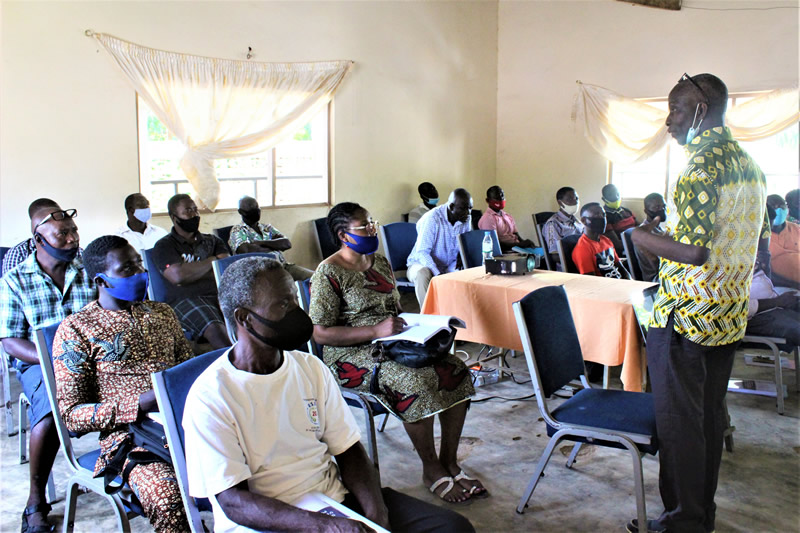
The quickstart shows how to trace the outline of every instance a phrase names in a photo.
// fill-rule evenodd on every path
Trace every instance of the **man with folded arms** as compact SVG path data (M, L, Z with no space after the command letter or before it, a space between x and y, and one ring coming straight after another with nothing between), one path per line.
M158 240L166 236L168 232L160 227L149 223L151 216L150 204L148 199L140 193L135 193L125 197L124 206L127 217L126 223L116 230L116 234L124 238L137 250L149 249L153 248Z
M30 256L5 275L0 282L0 337L5 351L16 360L17 376L30 403L30 484L27 505L22 517L22 532L35 533L52 531L54 527L45 520L51 508L45 499L46 484L60 445L42 375L34 339L34 331L62 321L65 317L78 311L95 298L97 293L93 282L85 273L82 262L77 256L79 248L78 229L73 219L78 215L75 209L62 210L51 206L39 207L31 216L31 226L35 248Z
M211 499L217 533L258 530L281 531L369 532L362 522L299 509L291 504L312 493L322 493L390 531L474 532L470 522L458 514L380 486L376 470L360 442L357 426L329 369L315 356L299 351L312 336L313 323L297 303L295 286L290 276L275 259L252 257L238 261L225 270L220 286L220 300L227 323L236 329L238 341L198 377L187 396L183 421L190 495Z

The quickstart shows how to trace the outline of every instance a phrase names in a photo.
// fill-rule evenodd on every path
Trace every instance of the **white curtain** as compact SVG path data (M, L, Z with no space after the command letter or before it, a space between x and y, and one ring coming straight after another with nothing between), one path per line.
M180 164L195 192L199 204L213 210L219 201L220 186L216 177L212 160L257 154L272 147L301 128L330 100L353 65L352 61L336 61L305 63L268 63L210 58L152 49L99 33L90 33L92 37L107 50L141 97L165 125L187 148Z
M579 86L572 112L572 120L583 132L591 146L611 162L632 163L646 159L660 150L669 140L665 122L668 112L650 104L620 95L602 87L577 82ZM726 115L726 123L735 138L742 141L753 141L771 136L800 121L799 90L795 89L780 89L757 95L751 100L729 109Z

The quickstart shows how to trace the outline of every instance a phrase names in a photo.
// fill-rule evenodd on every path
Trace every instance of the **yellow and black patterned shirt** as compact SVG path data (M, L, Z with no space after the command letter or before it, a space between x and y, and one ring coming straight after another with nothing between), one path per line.
M677 242L709 248L709 257L701 267L661 258L659 271L660 285L650 326L665 328L670 314L675 311L674 330L690 341L707 346L726 345L740 340L745 332L752 274L759 238L769 238L770 229L766 214L766 180L760 168L732 137L729 128L717 127L705 131L684 147L690 160L670 192L666 229Z

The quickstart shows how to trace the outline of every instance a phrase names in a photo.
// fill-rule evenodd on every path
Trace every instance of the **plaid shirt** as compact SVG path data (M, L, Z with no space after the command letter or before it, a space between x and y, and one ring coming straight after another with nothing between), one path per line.
M243 244L247 244L262 241L285 238L285 236L276 228L270 224L257 223L260 232L257 232L245 222L232 226L228 243L232 253L236 254L237 249ZM284 265L285 259L283 255L280 251L273 251L274 257Z
M464 222L450 223L447 216L447 204L435 208L424 215L417 223L418 236L414 246L408 257L407 263L408 267L418 264L430 269L434 275L454 271L459 253L458 235L470 231L471 227L471 216Z
M36 250L27 259L5 275L0 282L0 338L17 338L34 341L34 331L63 320L67 316L79 311L87 304L98 297L93 280L87 279L81 260L76 258L67 267L63 294L48 275L43 271L36 260Z
M33 239L27 239L19 243L7 251L7 253L3 256L2 267L2 274L5 274L24 261L28 256L32 254L35 249L35 245Z

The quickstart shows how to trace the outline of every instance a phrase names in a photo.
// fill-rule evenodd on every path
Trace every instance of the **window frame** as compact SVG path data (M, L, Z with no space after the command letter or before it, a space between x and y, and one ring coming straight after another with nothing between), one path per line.
M334 103L332 98L325 107L327 111L327 119L326 123L327 131L327 200L323 202L282 205L276 205L275 201L277 190L277 179L303 179L314 178L318 176L290 176L276 177L277 166L275 152L277 145L267 150L271 153L271 170L272 176L256 177L217 178L220 182L233 181L252 181L254 188L254 197L257 197L256 190L259 181L272 180L272 205L259 205L260 210L319 207L331 207L333 203L333 125ZM148 195L142 190L141 157L141 135L139 115L139 96L137 92L134 96L135 100L136 132L138 190L140 194ZM170 183L174 185L174 194L178 194L178 185L183 184L190 185L188 179L178 180L165 180L159 183ZM213 213L224 213L237 212L238 208L234 207L228 208L216 208ZM153 211L151 216L168 216L169 212L165 211ZM213 211L201 208L201 212L209 213Z

